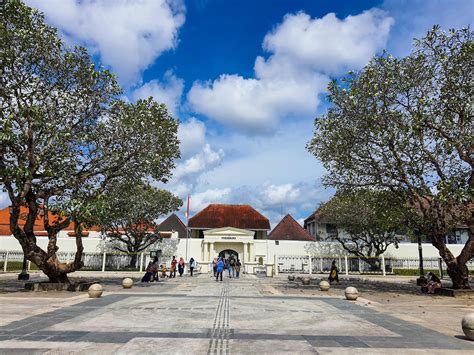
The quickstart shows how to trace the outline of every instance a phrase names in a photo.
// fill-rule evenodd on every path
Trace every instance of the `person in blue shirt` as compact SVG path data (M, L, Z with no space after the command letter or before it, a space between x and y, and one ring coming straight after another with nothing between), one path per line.
M220 275L220 281L223 281L222 276L223 271L225 266L225 264L223 260L224 259L220 257L217 262L216 269L217 273L216 274L216 281L217 283L218 279Z

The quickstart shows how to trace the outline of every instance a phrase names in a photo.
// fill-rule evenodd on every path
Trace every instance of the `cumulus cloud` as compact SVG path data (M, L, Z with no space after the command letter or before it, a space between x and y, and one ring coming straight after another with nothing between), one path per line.
M183 92L184 82L183 80L176 77L172 71L167 71L164 75L163 81L156 80L151 80L135 90L132 94L132 98L135 100L140 99L145 99L151 96L159 103L164 103L172 114L175 116L181 103L181 97Z
M262 198L267 204L274 205L279 205L285 203L293 203L297 201L301 196L301 191L298 187L291 183L280 185L276 185L272 184L268 186L263 190L262 194Z
M185 178L192 179L206 170L211 168L220 162L224 155L224 151L220 149L216 151L212 149L210 145L206 143L201 150L195 155L177 164L175 171L174 176L177 180L181 180Z
M198 193L192 195L190 203L190 212L196 213L208 206L210 204L220 203L224 203L229 196L228 196L231 192L231 188L225 188L223 189L211 189Z
M314 19L302 12L285 16L282 23L264 37L263 48L271 55L266 59L260 56L256 58L254 68L255 78L245 78L237 74L224 74L214 81L202 82L195 82L188 94L187 98L193 110L220 122L237 128L245 132L255 133L273 131L279 121L285 117L314 115L319 103L318 96L325 91L329 79L328 75L338 74L345 70L362 67L378 50L384 48L393 20L384 11L372 9L355 16L339 19L333 14Z
M118 0L114 1L100 0L71 0L51 1L27 0L28 4L37 8L44 12L49 22L56 27L72 42L86 46L99 55L103 64L112 68L122 83L133 84L139 81L141 72L154 62L156 58L165 51L175 48L177 44L178 31L185 21L185 9L181 0Z
M201 149L206 143L206 128L203 122L200 121L195 118L192 118L186 122L180 124L178 128L178 137L180 144L181 158L186 159L190 157Z

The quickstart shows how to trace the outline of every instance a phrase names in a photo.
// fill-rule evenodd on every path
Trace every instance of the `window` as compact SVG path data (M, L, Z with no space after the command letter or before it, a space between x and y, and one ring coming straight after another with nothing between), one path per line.
M335 235L337 233L337 229L335 225L331 224L326 224L326 233L329 235Z

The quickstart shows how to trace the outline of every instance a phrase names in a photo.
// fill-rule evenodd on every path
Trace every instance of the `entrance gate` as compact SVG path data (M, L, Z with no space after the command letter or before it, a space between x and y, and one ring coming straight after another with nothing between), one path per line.
M234 250L230 249L226 249L219 252L219 257L224 257L224 259L228 259L231 255L234 256L234 257L236 261L239 257L239 254Z

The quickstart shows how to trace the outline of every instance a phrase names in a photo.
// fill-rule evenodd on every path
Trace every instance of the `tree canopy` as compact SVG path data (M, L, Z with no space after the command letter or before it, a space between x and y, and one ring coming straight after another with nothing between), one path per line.
M341 81L333 81L329 86L329 99L332 104L327 113L315 120L315 135L306 148L323 163L328 172L324 179L325 184L338 188L351 189L369 188L403 193L414 218L412 228L430 238L447 265L454 287L468 287L468 271L465 264L474 255L473 222L472 210L473 202L474 166L473 140L474 124L472 107L473 87L472 77L474 48L473 33L470 29L451 30L447 33L435 26L426 36L416 41L412 54L403 58L395 58L387 54L374 57L361 72L351 73ZM469 239L460 255L455 258L445 244L444 236L460 224L467 224L469 228Z
M42 14L17 0L6 1L0 28L0 185L8 194L12 207L10 226L13 235L20 243L27 258L36 264L53 281L67 282L66 274L82 267L82 245L80 227L90 214L90 204L110 185L124 182L133 183L152 180L167 182L174 167L174 160L179 157L179 143L177 137L178 121L171 116L165 106L150 99L129 103L120 99L122 91L113 74L95 65L86 50L80 47L68 48L55 30L46 24ZM77 251L74 263L60 263L57 257L57 233L71 223L75 223ZM44 226L49 238L47 251L37 246L33 226L41 207L63 217L54 219L44 218ZM26 205L29 211L23 229L18 224L21 205Z
M124 184L113 186L97 199L92 209L91 222L100 226L101 230L108 238L109 249L129 254L131 258L131 266L136 266L137 254L148 249L161 240L161 236L158 230L157 219L163 215L175 211L182 205L182 201L167 191L144 184Z

